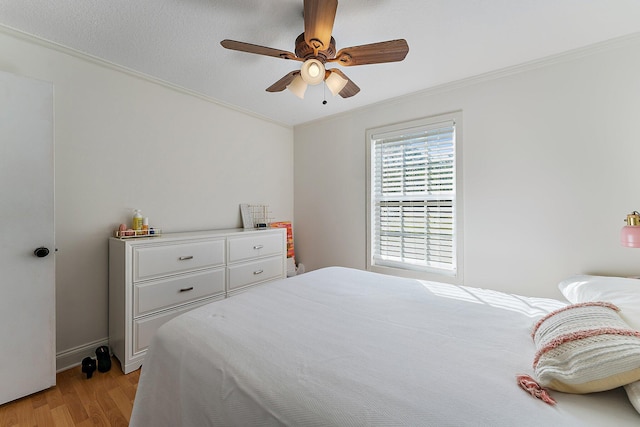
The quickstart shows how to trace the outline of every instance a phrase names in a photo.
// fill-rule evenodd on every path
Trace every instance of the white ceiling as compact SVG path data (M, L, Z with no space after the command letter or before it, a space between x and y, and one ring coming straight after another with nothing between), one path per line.
M538 59L640 31L640 0L340 0L333 32L337 49L398 38L406 39L411 49L404 62L341 68L361 88L361 92L352 98L333 97L326 91L328 104L323 105L323 85L310 87L302 101L288 91L269 93L264 90L289 72L299 68L300 63L223 49L218 42L227 38L293 52L295 38L303 31L302 0L0 0L0 24L40 37L145 74L287 125L299 124L446 83Z

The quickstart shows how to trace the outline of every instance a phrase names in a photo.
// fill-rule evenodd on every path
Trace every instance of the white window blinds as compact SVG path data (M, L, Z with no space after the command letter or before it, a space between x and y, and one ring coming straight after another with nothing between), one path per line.
M456 134L454 120L390 133L371 136L371 205L372 263L376 265L418 270L434 270L450 275L456 272L455 224L456 164L455 154Z

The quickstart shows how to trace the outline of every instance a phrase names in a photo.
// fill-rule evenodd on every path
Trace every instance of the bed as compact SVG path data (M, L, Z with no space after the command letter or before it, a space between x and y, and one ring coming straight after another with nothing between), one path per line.
M526 374L535 378L532 363L536 347L531 337L532 326L548 313L561 310L570 303L551 299L526 297L481 289L394 277L333 266L264 285L184 314L163 325L153 338L141 374L130 426L451 426L569 426L640 425L640 414L634 409L623 387L596 393L578 394L549 391L557 403L550 405L519 388L515 375Z

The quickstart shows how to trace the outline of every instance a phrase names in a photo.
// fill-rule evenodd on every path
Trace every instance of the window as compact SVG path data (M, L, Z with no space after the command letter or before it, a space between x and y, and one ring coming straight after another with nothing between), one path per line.
M460 262L459 233L460 215L457 199L459 195L458 165L459 161L458 151L461 144L461 113L455 113L367 131L368 153L368 268L374 270L394 268L405 276L407 271L432 273L438 276L458 277Z

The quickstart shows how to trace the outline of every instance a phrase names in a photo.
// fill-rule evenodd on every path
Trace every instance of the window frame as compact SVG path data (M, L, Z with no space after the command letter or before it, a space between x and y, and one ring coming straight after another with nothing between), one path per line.
M366 266L367 270L404 277L416 278L426 280L435 280L462 285L463 274L463 220L462 197L462 144L463 140L462 111L457 111L405 122L368 129L366 133L366 231L367 243ZM372 169L375 165L373 157L374 153L373 146L378 139L404 133L413 132L423 129L430 129L453 121L455 126L454 155L454 194L452 199L454 233L452 242L454 252L453 271L427 267L418 267L410 265L379 265L374 260L374 226L375 222L373 216L375 212L374 181L374 173Z

